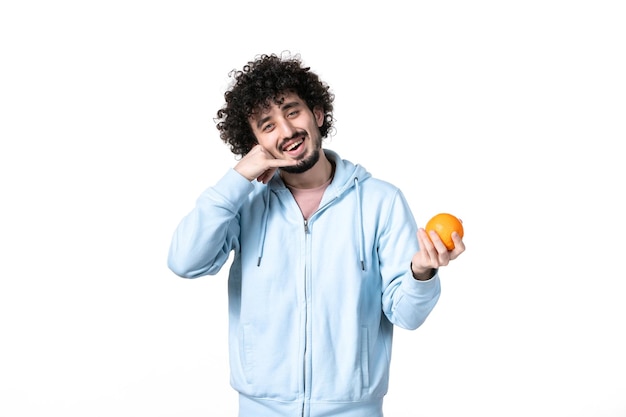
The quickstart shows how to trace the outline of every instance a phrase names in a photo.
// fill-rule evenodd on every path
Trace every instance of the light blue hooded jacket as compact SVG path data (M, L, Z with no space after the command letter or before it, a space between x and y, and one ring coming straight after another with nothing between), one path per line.
M174 234L167 262L171 270L182 277L192 278L218 273L234 250L229 279L229 333L231 384L240 394L240 417L286 416L381 417L383 397L387 392L394 325L413 330L422 324L437 302L440 292L439 274L427 281L417 281L412 277L410 262L418 247L415 221L401 190L388 183L374 178L362 167L342 159L334 152L325 149L326 154L336 165L334 179L324 193L319 209L305 222L296 202L277 173L267 185L246 179L233 169L199 197L195 208L182 220Z

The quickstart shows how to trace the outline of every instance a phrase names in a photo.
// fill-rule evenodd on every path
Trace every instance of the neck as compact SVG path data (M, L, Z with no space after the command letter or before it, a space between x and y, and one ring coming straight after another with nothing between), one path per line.
M332 177L334 170L334 165L327 159L323 149L320 152L320 158L314 166L305 172L297 174L280 171L280 176L285 184L292 187L302 189L316 188L321 186L327 182Z

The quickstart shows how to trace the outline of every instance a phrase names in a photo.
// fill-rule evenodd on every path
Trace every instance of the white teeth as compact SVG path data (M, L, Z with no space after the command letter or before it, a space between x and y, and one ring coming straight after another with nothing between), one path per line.
M304 141L302 140L299 141L294 143L286 149L286 151L290 151L294 149L298 146Z

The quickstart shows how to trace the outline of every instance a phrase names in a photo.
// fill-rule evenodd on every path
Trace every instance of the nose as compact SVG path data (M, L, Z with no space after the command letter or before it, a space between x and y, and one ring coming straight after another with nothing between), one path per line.
M296 132L296 130L292 123L287 119L283 118L282 120L278 122L278 127L280 132L284 139L291 138Z

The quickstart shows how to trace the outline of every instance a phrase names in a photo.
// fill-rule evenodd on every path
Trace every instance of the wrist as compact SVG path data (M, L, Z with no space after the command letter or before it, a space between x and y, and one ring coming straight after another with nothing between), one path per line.
M413 264L411 262L411 271L414 279L421 281L425 281L429 280L434 277L437 271L438 270L434 268L430 268L423 271L417 271L413 268Z

